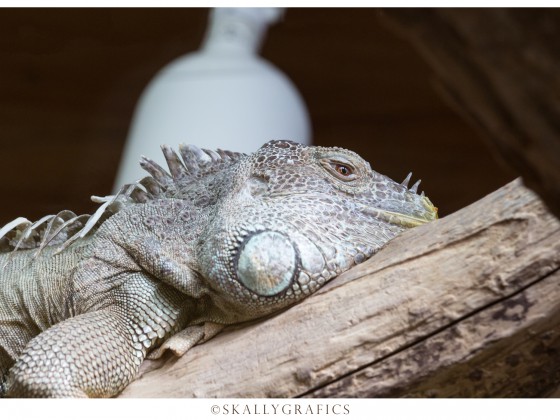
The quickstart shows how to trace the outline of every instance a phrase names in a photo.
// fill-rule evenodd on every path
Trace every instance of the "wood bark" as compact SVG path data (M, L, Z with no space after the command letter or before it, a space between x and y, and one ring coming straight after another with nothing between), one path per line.
M488 136L494 148L513 169L522 175L525 183L539 194L556 216L560 217L560 75L560 11L553 9L391 9L384 12L390 22L415 46L435 72L440 89L459 112L478 125Z
M550 395L560 382L560 223L546 208L540 199L517 180L468 207L435 222L404 232L368 261L350 270L301 303L269 319L231 328L208 342L192 349L181 358L172 357L143 365L144 374L121 393L123 397L361 397L385 396L528 397Z

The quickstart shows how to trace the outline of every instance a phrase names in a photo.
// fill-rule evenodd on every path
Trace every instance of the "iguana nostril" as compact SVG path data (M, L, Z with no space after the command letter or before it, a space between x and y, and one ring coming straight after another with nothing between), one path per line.
M261 296L273 296L285 291L291 284L296 273L298 254L294 246L287 236L273 231L257 232L246 238L239 250L236 263L236 273L239 280L248 289Z

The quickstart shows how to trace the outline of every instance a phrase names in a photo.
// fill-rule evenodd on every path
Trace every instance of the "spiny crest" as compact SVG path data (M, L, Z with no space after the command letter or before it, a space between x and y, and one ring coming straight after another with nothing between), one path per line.
M0 252L7 252L22 249L32 249L37 248L41 249L48 244L55 245L65 241L84 227L85 222L89 215L78 216L74 213L66 210L54 215L46 216L35 222L32 222L25 218L21 217L17 218L0 229Z
M60 252L77 240L84 237L105 220L120 210L126 204L132 202L129 191L138 186L135 184L124 186L117 195L104 197L92 196L92 201L102 204L93 215L86 214L77 216L73 211L65 210L55 215L48 215L34 222L22 217L17 218L0 229L0 252L8 252L29 249L37 249L36 256L47 246L60 245L55 253Z
M140 181L150 195L147 199L170 197L181 197L181 189L195 181L218 172L239 160L246 154L218 149L216 151L199 148L193 145L180 144L179 149L181 157L169 146L163 145L162 150L169 169L169 173L152 160L142 156L140 163L141 167L148 172L151 176ZM134 199L143 200L144 196L138 197L133 193Z
M182 144L178 147L183 161L170 146L163 145L162 149L169 168L170 174L152 160L142 157L140 164L150 175L132 184L125 184L117 194L103 197L92 196L92 201L101 204L93 215L79 215L67 210L54 215L48 215L34 222L22 217L13 220L0 229L0 252L8 252L26 249L37 249L36 256L47 246L58 246L57 253L65 249L77 240L85 237L96 230L102 222L128 205L138 203L144 203L158 198L180 197L181 188L197 180L220 171L238 160L245 154L217 149L216 151L201 149L195 146Z

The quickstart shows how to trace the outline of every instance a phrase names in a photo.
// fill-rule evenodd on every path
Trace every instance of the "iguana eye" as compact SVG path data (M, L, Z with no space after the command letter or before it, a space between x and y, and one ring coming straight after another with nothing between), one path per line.
M334 167L337 172L341 175L345 177L351 176L353 172L351 168L342 164L335 164Z
M344 181L351 181L357 178L356 169L349 163L345 162L341 162L337 160L326 159L321 161L322 165L333 175L338 179Z

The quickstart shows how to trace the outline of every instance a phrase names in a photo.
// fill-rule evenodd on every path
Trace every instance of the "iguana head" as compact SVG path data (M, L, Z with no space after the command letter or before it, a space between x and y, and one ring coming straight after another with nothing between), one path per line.
M214 213L200 246L201 270L217 294L217 298L228 311L240 307L240 313L265 314L293 303L312 293L328 281L353 266L367 259L388 241L404 230L437 219L437 210L425 195L416 193L416 186L407 189L408 177L401 185L372 170L367 162L355 153L341 148L308 147L289 141L271 141L229 168L227 179L231 180L228 189L217 202Z

